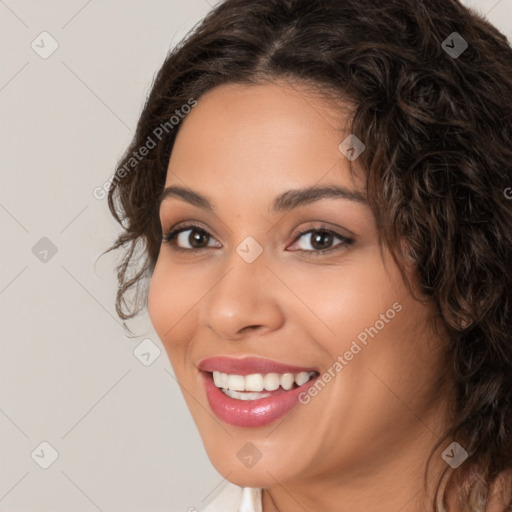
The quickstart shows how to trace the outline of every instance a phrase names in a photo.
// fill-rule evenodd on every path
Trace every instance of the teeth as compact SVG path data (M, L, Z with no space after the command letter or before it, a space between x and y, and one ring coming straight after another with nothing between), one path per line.
M228 375L227 382L227 389L239 391L244 391L245 387L245 381L244 376L238 375Z
M224 390L228 396L235 398L250 400L270 395L260 392L265 391L272 391L277 390L280 386L287 391L293 388L294 384L301 386L311 379L317 372L302 372L295 374L290 373L280 374L277 373L241 375L229 374L213 371L213 379L216 386ZM241 394L235 392L245 392L250 392ZM229 391L234 393L227 393ZM243 396L243 398L238 397Z
M268 373L270 374L266 374L263 378L263 382L264 388L268 391L273 391L277 389L280 385L280 378L278 374L276 373Z
M213 373L213 377L214 383L218 388L224 387L223 384L224 378L223 380L223 375L226 375L219 372L214 371Z
M282 388L286 390L290 390L292 387L295 381L295 379L294 375L290 373L286 373L281 376L280 380L280 384Z
M244 385L248 391L249 390L257 392L264 390L264 380L262 374L251 374L246 376L245 377L245 383Z
M301 372L295 376L295 382L296 382L298 386L300 386L307 382L309 380L310 376L307 372Z

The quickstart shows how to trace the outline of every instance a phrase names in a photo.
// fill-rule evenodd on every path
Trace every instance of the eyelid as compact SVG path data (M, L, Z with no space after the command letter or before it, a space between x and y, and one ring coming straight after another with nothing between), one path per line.
M355 241L353 237L346 236L335 229L329 227L323 223L321 223L314 226L298 231L294 236L292 244L293 245L299 241L306 234L317 232L326 232L330 234L335 238L338 238L341 242L327 249L311 250L298 249L297 252L301 252L313 255L321 255L336 251L340 247L352 245Z
M321 231L325 231L333 234L343 239L355 239L356 235L346 229L339 227L332 227L331 225L321 221L311 221L307 223L311 226L302 228L296 230L293 236L293 240L296 241L299 236L312 232Z
M176 239L182 232L194 230L204 232L209 238L214 239L220 244L215 236L211 234L209 230L197 224L183 222L185 223L179 223L164 232L161 238L161 243L167 243L172 246L174 250L178 251L187 252L196 252L211 248L212 247L196 248L185 248L179 247L174 243Z

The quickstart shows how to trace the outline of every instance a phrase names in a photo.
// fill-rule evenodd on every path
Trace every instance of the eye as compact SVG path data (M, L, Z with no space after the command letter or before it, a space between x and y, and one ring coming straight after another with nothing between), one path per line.
M208 242L214 240L208 232L198 226L192 225L188 225L177 228L165 234L162 238L162 242L173 245L175 250L191 251L205 249L210 246ZM189 248L185 245L189 243ZM215 247L221 247L220 244Z
M349 246L355 241L337 232L320 226L321 227L312 228L301 232L295 237L293 245L298 246L298 250L315 256L344 247ZM190 252L191 251L200 251L209 247L222 247L207 231L195 225L188 225L173 229L167 233L162 238L162 243L166 243L172 245L174 250ZM336 240L340 240L338 244L331 246ZM308 245L313 248L308 249Z
M300 232L294 241L294 245L298 245L299 250L315 254L329 252L336 249L339 246L349 246L354 243L353 239L348 238L341 234L330 229L319 227ZM341 242L333 247L332 244L336 239ZM296 244L299 239L304 239L300 243ZM308 250L308 246L313 248Z

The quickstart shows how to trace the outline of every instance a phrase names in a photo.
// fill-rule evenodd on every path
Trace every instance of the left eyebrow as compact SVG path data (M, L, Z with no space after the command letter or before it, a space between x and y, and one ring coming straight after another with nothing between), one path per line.
M368 204L365 198L361 193L336 185L330 185L326 186L316 186L299 189L292 189L280 194L275 198L271 208L271 212L275 213L287 211L327 198L343 199L357 202L364 205ZM214 208L210 199L203 195L190 189L174 185L165 188L160 197L159 202L159 207L168 198L175 197L183 200L195 206L213 212Z
M272 208L272 212L279 212L288 211L326 198L343 199L354 201L366 205L368 204L365 198L361 193L336 185L330 185L326 186L316 186L286 191L275 198Z

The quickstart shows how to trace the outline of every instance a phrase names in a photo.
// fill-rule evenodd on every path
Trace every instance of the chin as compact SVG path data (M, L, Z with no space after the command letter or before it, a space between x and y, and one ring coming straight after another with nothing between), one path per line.
M227 480L236 485L241 487L262 488L269 488L276 485L276 480L281 483L283 480L279 476L275 475L270 470L270 474L266 472L268 468L262 468L257 472L255 474L255 468L239 470L229 470L225 473L221 473Z
M212 455L208 454L210 461L219 474L220 474L232 483L241 487L263 488L267 488L275 486L277 482L282 483L293 479L297 476L295 470L293 473L286 470L292 468L281 467L279 463L287 463L282 458L277 465L273 456L266 460L262 459L256 462L251 466L249 462L247 468L244 464L236 455L229 455L225 452Z

